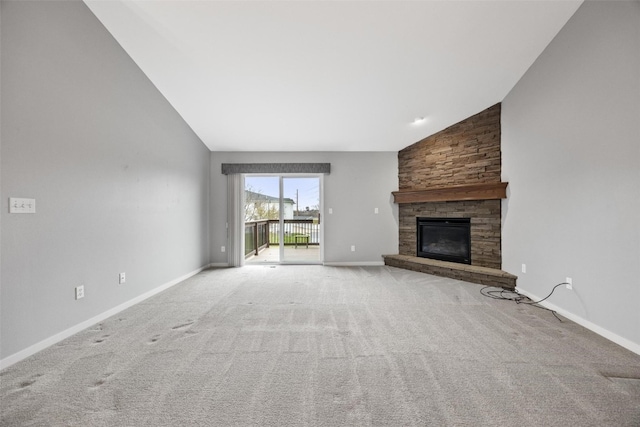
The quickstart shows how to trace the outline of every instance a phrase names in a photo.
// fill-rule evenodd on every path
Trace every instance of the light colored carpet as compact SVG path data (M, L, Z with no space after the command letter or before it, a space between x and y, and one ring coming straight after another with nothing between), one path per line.
M550 312L481 296L479 285L388 267L254 266L235 269L210 269L136 306L1 372L1 426L520 426L640 426L640 357L568 321L560 323Z

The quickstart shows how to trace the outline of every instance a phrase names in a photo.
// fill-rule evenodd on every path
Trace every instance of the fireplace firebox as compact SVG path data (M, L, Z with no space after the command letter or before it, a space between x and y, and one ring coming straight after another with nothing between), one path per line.
M466 264L471 264L470 218L433 218L417 217L417 256L420 257Z

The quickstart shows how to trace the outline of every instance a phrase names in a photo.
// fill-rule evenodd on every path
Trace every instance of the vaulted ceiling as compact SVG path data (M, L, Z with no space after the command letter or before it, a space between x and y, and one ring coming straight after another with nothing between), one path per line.
M91 10L178 112L212 151L396 151L478 112L502 100L578 8L583 0L513 1L401 1L292 1L84 0Z

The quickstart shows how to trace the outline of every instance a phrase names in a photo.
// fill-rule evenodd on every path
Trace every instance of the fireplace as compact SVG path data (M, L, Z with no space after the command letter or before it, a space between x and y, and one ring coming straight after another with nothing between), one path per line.
M420 257L467 264L471 264L470 218L433 218L417 217L417 256Z

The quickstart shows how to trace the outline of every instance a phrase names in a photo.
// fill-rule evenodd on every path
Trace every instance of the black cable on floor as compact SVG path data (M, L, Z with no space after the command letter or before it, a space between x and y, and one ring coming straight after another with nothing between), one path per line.
M487 291L488 288L494 288L491 286L486 286L480 289L480 293L484 296L489 298L516 302L516 304L524 304L531 305L534 307L549 311L555 316L558 321L562 322L556 311L539 305L538 304L549 298L553 293L557 287L568 284L565 281L554 286L549 294L539 301L533 301L528 297L519 293L517 290L511 290L499 289Z

